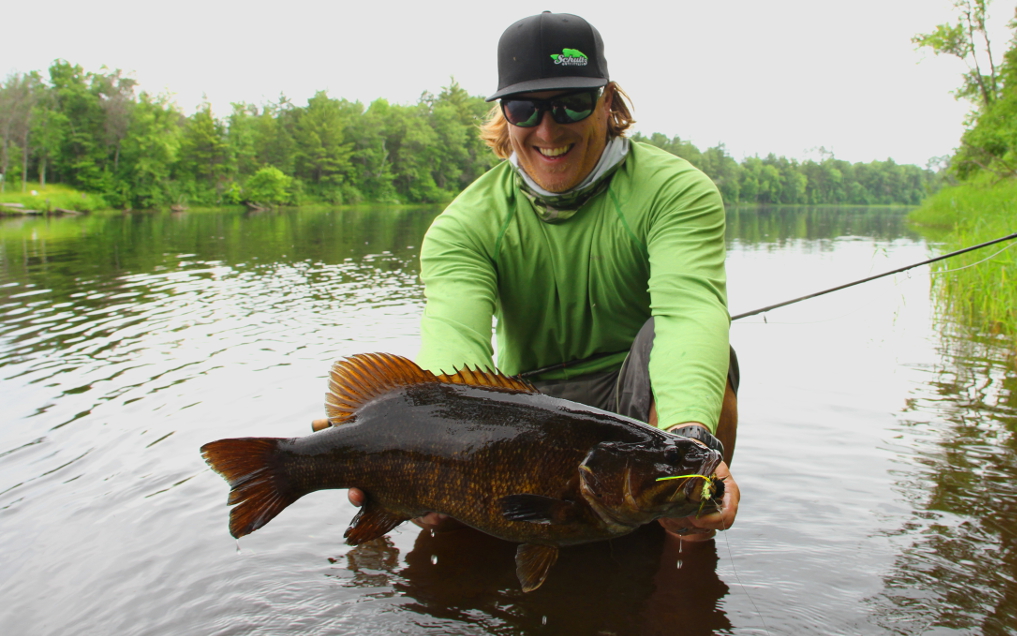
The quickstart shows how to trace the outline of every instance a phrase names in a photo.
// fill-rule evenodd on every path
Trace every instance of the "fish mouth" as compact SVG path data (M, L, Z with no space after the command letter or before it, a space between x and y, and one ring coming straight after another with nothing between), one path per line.
M673 479L682 481L670 498L671 502L678 499L683 494L688 501L699 504L711 501L718 505L719 500L723 497L724 489L723 481L716 475L716 470L722 461L721 455L714 451L703 447L711 455L706 459L697 472L687 472L659 478L657 481L669 480Z

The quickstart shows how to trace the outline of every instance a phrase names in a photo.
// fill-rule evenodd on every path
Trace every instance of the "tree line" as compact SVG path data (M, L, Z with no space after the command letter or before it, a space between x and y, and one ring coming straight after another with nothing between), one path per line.
M489 108L481 97L471 96L453 81L438 94L424 93L415 105L396 105L379 98L367 108L361 103L330 97L322 90L299 107L282 95L277 102L265 105L235 104L226 118L217 117L207 103L187 117L169 98L142 92L135 96L136 82L118 70L93 73L59 59L50 66L47 81L37 72L14 75L0 86L0 170L9 189L17 179L23 188L29 177L65 183L84 191L101 193L111 206L145 208L178 204L224 205L249 201L272 203L435 202L451 198L496 162L474 131Z
M764 158L747 157L740 164L728 154L723 143L701 152L695 145L676 136L670 139L658 132L648 137L638 134L632 138L650 143L687 160L708 175L717 185L726 203L793 205L855 204L861 205L917 204L941 184L941 175L932 169L898 164L892 160L852 163L837 159L830 153L820 148L820 161L806 160L801 162L771 153Z
M207 102L187 116L168 97L136 91L137 83L119 70L91 72L64 60L55 60L45 77L39 72L11 75L0 87L0 189L26 188L30 179L64 183L84 191L101 194L110 206L120 208L152 208L176 205L344 203L431 203L449 200L498 161L476 134L490 107L481 96L472 96L453 80L436 95L425 91L416 104L398 105L379 98L367 105L318 92L301 106L282 96L270 105L234 104L228 116L217 117ZM734 160L722 144L702 151L687 141L657 133L633 136L688 160L715 180L728 203L797 204L915 204L938 183L935 171L886 160L852 164L825 153L820 161L799 161L773 155Z

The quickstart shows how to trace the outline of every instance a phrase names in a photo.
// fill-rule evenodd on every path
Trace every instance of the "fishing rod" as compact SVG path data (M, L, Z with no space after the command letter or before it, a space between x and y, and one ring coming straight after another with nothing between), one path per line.
M1006 236L965 248L917 263L872 276L859 280L797 298L733 316L732 321L751 316L840 290L917 267L949 258L991 245L1017 238L1017 232ZM623 353L628 350L612 352L601 352L585 358L565 363L559 363L518 374L521 378L533 377L551 371L564 369L605 357Z
M751 316L820 296L894 274L903 272L920 266L929 264L988 246L1017 238L1017 232L1005 236L943 255L910 265L841 285L804 296L733 316L732 321Z

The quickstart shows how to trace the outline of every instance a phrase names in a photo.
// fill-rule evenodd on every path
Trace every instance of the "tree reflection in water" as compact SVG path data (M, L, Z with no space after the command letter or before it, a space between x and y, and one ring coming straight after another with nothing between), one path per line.
M937 627L989 635L1017 633L1017 416L1017 369L1013 340L986 335L961 334L957 328L949 328L942 338L941 353L944 367L930 370L931 378L908 403L899 433L900 449L899 491L914 511L910 519L889 538L900 546L893 568L884 578L884 590L871 600L884 627L896 634L936 633Z

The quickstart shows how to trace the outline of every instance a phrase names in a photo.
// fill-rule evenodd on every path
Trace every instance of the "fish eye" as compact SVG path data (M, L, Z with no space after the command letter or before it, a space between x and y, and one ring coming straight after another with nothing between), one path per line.
M682 454L680 450L674 446L670 446L664 450L663 456L666 462L672 465L678 465L682 460Z

